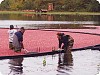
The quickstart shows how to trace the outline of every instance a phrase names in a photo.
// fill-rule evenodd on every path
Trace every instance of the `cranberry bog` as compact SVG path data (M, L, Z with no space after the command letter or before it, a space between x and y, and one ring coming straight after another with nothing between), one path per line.
M13 50L9 50L9 46L8 46L9 44L7 31L9 30L7 29L0 29L0 58L3 59L7 58L20 57L22 56L25 57L37 56L46 55L50 54L59 53L58 48L58 42L57 35L55 35L59 32L63 32L68 35L72 36L74 39L74 45L72 51L80 50L91 49L99 49L100 39L100 30L96 30L95 28L95 30L83 29L84 30L76 29L52 29L36 30L29 30L27 29L24 34L23 36L24 38L24 45L25 49L29 52L27 53L26 54L24 50L23 50L20 52L14 52Z

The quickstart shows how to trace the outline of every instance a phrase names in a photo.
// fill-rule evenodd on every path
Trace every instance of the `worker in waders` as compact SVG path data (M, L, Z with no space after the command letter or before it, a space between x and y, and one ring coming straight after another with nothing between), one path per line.
M74 40L70 35L66 35L63 33L57 33L57 37L59 41L59 49L64 49L66 53L66 50L72 49L74 41ZM63 45L62 46L62 44L63 44Z
M63 54L58 54L61 56L59 56L61 59L60 58L61 62L62 63L58 63L63 65L65 65L63 64L67 65L71 63L72 63L72 56L71 51L74 43L74 39L69 35L65 35L64 33L57 33L57 37L59 41L59 50L61 49L65 49L64 50L65 53Z
M13 43L13 38L14 34L17 32L16 28L15 30L13 25L10 25L10 29L8 30L9 38L9 49L12 50L13 48L12 41Z
M24 27L22 27L19 29L20 30L16 32L13 37L13 44L12 42L14 49L14 51L17 52L21 52L21 49L24 49L23 40L23 35L25 31Z

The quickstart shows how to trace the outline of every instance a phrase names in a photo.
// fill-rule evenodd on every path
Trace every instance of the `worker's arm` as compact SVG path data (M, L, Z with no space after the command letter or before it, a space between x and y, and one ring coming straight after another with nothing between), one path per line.
M59 48L61 48L62 43L60 39L59 42Z
M23 48L24 50L24 47L23 42L20 42L22 50Z
M74 43L74 39L70 36L69 41L73 41Z

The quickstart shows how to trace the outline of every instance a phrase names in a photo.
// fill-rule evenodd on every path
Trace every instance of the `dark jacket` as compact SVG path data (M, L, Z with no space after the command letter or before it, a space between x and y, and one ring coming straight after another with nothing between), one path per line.
M59 39L59 47L60 49L62 44L63 44L62 49L67 48L68 44L68 41L70 36L68 35L65 35L61 36L61 39Z
M16 32L15 34L17 37L19 42L22 42L23 40L23 33L20 31Z

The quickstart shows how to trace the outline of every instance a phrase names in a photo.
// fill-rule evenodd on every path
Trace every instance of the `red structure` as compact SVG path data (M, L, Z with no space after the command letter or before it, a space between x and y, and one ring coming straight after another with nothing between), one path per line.
M53 9L53 3L48 3L48 11L52 11Z

